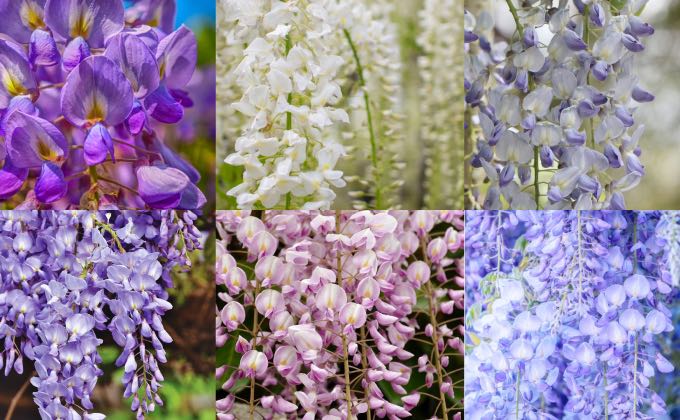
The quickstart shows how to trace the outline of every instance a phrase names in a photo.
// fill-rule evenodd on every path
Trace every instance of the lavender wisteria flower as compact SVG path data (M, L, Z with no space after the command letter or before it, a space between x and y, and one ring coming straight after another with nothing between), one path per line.
M172 306L168 301L168 289L172 287L171 271L176 267L190 265L189 253L201 245L200 232L192 225L197 216L189 212L158 210L153 212L98 212L4 211L0 213L0 327L4 344L0 353L0 364L6 376L13 372L23 374L28 363L35 372L30 384L35 388L33 396L42 419L100 419L106 417L93 406L92 396L99 377L103 375L102 359L98 350L104 336L109 334L121 349L115 365L124 368L122 398L130 398L132 410L139 419L163 403L159 391L163 377L159 365L167 361L164 345L172 341L161 320Z
M678 290L672 277L675 269L669 257L680 245L672 233L678 217L663 212L573 211L470 211L466 212L466 349L465 400L468 417L474 419L501 418L616 418L637 419L656 418L666 415L666 403L652 384L663 380L675 368L668 358L668 348L661 345L673 331L672 308L677 307Z
M462 417L461 371L463 350L461 317L463 306L462 248L464 243L462 212L448 211L334 212L302 211L218 212L218 231L221 239L218 243L216 329L217 346L231 356L218 359L217 377L223 381L217 403L218 419L253 418L256 413L308 419L346 419L364 415L368 418L410 418L413 412L445 419ZM420 404L433 396L440 402L436 409Z
M122 0L2 0L0 4L0 104L0 180L0 200L7 200L24 191L16 201L24 209L49 208L200 209L207 201L196 185L199 180L198 172L163 142L163 125L180 123L191 101L185 89L195 70L197 45L193 33L184 26L174 29L175 1L136 1L126 10ZM166 196L164 200L156 200L159 194Z
M466 141L472 155L467 165L479 169L467 185L471 207L491 209L625 209L624 193L637 185L645 172L639 144L645 127L634 118L634 110L655 98L640 83L635 72L635 62L647 39L655 30L637 16L648 1L565 1L552 8L550 3L505 0L506 7L514 19L516 30L510 39L498 41L490 11L484 10L476 16L467 11L465 17L466 68L465 72L466 100Z

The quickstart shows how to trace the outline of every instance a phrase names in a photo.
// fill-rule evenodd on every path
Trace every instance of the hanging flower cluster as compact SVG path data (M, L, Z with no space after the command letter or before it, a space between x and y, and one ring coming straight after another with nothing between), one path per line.
M439 400L436 407L427 405L430 415L445 419L462 417L462 328L463 290L462 263L463 231L462 212L445 211L341 212L334 213L270 211L259 215L246 212L221 212L218 216L219 233L217 271L218 299L216 318L217 346L233 356L218 360L217 378L227 378L217 402L218 418L228 420L277 414L307 419L317 418L336 419L355 418L362 413L371 418L405 418L429 399Z
M306 209L329 207L335 196L331 186L340 187L346 186L341 172L334 169L339 158L345 154L344 148L328 133L337 122L350 122L347 112L336 106L343 96L337 76L345 61L328 46L334 44L327 39L337 36L336 26L330 13L331 1L314 1L309 3L297 1L283 3L260 0L252 2L226 0L226 18L232 28L228 36L228 43L247 44L241 62L233 70L237 83L243 92L242 98L231 106L247 118L243 135L236 140L235 152L227 157L226 163L244 167L243 182L227 193L236 197L239 208L251 208L258 202L266 208L279 207L297 197L304 200Z
M427 189L425 200L426 208L463 208L462 196L463 186L463 169L464 151L462 127L463 123L462 109L451 104L462 104L464 91L460 72L454 70L463 67L463 58L459 48L462 43L463 32L459 30L463 15L463 11L458 0L426 0L419 16L422 29L417 42L425 53L418 61L419 68L423 81L420 93L420 105L422 118L420 131L426 153Z
M650 384L659 381L675 368L661 351L673 329L672 308L677 306L679 278L673 260L679 249L677 215L659 212L554 211L550 212L510 211L481 212L469 211L466 215L466 265L467 283L465 381L467 416L472 419L501 418L607 418L645 419L666 414L666 403Z
M185 108L193 105L188 93L183 90L192 77L196 64L196 38L185 25L174 31L175 1L138 0L125 10L122 0L19 0L0 2L0 13L3 17L0 30L0 100L0 200L10 199L22 190L29 179L30 191L23 196L22 208L85 208L114 207L122 208L200 209L207 201L196 185L200 178L198 171L165 144L162 137L163 124L176 124L182 120Z
M357 209L398 207L405 192L403 174L407 143L404 122L404 87L400 28L395 22L395 4L386 0L294 0L285 2L220 0L218 90L219 94L221 145L227 155L225 165L235 178L223 183L239 209L327 209L333 207L341 189L343 202ZM445 160L455 148L450 135L437 137L430 133L424 143L415 145L417 157L426 149L428 169L415 189L424 190L424 183L434 198L427 201L430 207L444 207L446 189L451 183L443 183L452 173L450 163ZM449 84L444 80L434 80L440 74L429 70L431 66L447 62L453 43L447 49L426 50L430 64L424 66L423 89L430 91ZM433 28L439 23L436 7L423 9L424 31L430 31L422 42L431 45ZM446 31L453 38L462 33L462 26L452 23L460 31ZM449 68L446 77L458 75ZM452 103L445 102L447 115ZM446 157L438 154L446 147ZM460 198L460 188L453 195Z
M465 14L466 72L466 140L473 154L468 164L478 169L476 180L470 180L467 186L474 207L526 209L624 209L625 205L623 193L637 185L644 174L639 143L645 127L634 120L636 106L653 100L654 96L642 88L634 71L636 57L644 48L644 39L654 33L654 29L638 17L647 0L599 1L562 1L558 7L548 7L551 3L532 1L517 9L513 0L505 0L515 22L516 32L509 42L493 40L494 22L487 10L477 18L470 13Z
M24 372L26 361L36 370L31 383L36 389L33 395L42 419L102 419L104 415L95 413L91 398L99 376L103 375L98 348L102 342L101 336L110 333L121 350L115 366L124 367L124 398L131 398L131 409L140 419L162 402L158 393L163 377L158 365L166 362L164 344L173 341L161 323L164 315L171 307L166 290L172 286L171 272L174 267L191 265L187 252L199 247L200 232L192 225L196 215L188 212L181 214L173 211L96 213L74 211L70 212L5 211L0 214L0 333L4 343L0 355L0 363L5 375Z

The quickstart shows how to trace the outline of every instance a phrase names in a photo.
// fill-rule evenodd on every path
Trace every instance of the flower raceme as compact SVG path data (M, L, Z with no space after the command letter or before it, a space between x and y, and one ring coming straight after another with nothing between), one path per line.
M218 55L222 134L225 145L226 164L237 173L234 187L225 192L236 200L235 207L243 209L327 209L335 205L338 192L347 189L338 201L347 199L356 209L397 207L404 184L403 176L406 136L404 110L399 26L394 21L395 3L387 0L346 0L341 2L329 0L296 0L287 2L219 0L221 27L227 28L217 37L220 44ZM435 133L428 133L425 148L431 148L434 162L426 161L430 204L446 202L446 191L456 189L446 181L452 174L452 167L445 160L454 149L449 136L443 139ZM438 49L426 52L437 56L436 63L445 60L450 51ZM438 21L426 18L434 12L435 6L425 10L424 23L435 27ZM353 168L344 163L350 154L357 163ZM430 88L430 75L423 76ZM435 152L445 149L445 157Z
M162 317L173 307L168 301L168 289L172 287L171 272L175 266L189 266L188 252L199 247L200 234L193 225L196 215L163 210L151 213L121 212L114 213L11 211L0 212L0 242L3 250L0 256L0 333L4 338L4 345L0 353L0 365L6 376L13 372L23 374L27 361L35 371L31 383L36 389L33 396L42 419L100 419L106 417L96 412L91 399L99 377L104 374L99 348L105 335L110 334L121 351L114 365L123 368L123 397L131 400L131 409L140 419L163 403L159 391L163 378L159 365L167 361L164 345L173 341L163 326ZM230 314L238 309L226 309L234 323L240 318Z
M680 242L671 234L677 227L677 215L664 212L578 211L534 212L530 211L468 211L466 215L467 240L466 259L466 334L465 381L467 416L473 419L492 418L569 418L573 417L642 419L667 414L666 402L659 395L664 391L652 383L662 383L675 366L666 359L667 338L674 329L672 315L677 307L678 283L672 259L680 247Z
M218 417L227 420L239 418L238 412L279 414L304 418L355 418L362 413L381 418L405 418L419 406L421 395L414 385L413 377L418 376L441 402L439 411L424 414L459 419L462 413L460 382L455 381L455 366L461 366L462 328L457 317L463 307L462 278L460 255L463 243L461 212L434 211L352 212L218 212L219 233L217 271L218 298L216 331L217 345L235 356L218 362L217 378L226 377L217 405Z
M0 200L6 200L19 193L28 179L36 176L30 192L23 197L23 207L30 208L49 205L54 208L113 206L126 208L195 209L202 207L206 200L196 184L200 178L197 171L168 147L161 138L162 125L179 123L191 101L183 90L192 77L196 64L196 40L192 32L184 26L174 30L175 1L138 0L126 10L121 0L0 0L0 13L4 17L0 30L0 106L0 160L3 164L0 173Z
M468 165L480 169L476 183L467 186L474 198L474 206L492 209L508 207L515 209L624 209L625 203L623 193L635 187L645 172L640 157L642 150L639 144L645 127L633 115L637 107L653 100L654 96L642 88L634 71L636 57L644 48L644 39L654 34L654 29L637 16L648 1L622 1L616 2L571 0L549 9L541 3L534 2L517 8L515 0L506 0L517 29L509 42L493 40L493 20L487 10L475 17L471 12L465 14L466 75L466 142L475 151ZM480 182L487 183L482 194Z

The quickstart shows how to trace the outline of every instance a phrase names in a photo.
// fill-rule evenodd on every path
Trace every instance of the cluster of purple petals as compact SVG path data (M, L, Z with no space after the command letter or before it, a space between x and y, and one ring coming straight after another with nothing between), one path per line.
M642 150L639 144L645 128L633 117L637 108L655 98L639 84L635 69L635 63L654 29L638 16L647 1L625 0L619 2L570 0L551 8L549 2L521 2L506 0L515 20L516 30L511 40L499 40L491 13L483 10L477 17L465 12L465 40L466 58L465 77L468 141L476 147L469 165L479 169L478 184L468 186L474 197L476 208L493 209L573 209L589 210L625 208L624 193L638 185L645 172L640 159Z
M666 404L652 384L675 370L661 344L673 333L672 308L677 307L678 283L668 258L669 249L680 247L678 240L669 241L667 231L669 223L678 223L677 218L668 219L662 212L589 211L467 211L466 216L466 319L465 394L466 416L472 419L514 418L533 419L555 418L650 419L667 415Z
M200 233L193 225L196 216L191 213L160 210L151 212L98 212L5 211L0 213L0 335L0 366L6 375L24 372L27 364L36 372L30 383L35 387L34 400L43 419L101 419L105 416L95 412L91 398L98 379L103 373L98 349L104 334L110 334L121 349L115 366L124 367L124 398L131 397L133 411L139 419L162 403L158 393L163 377L158 364L167 362L164 344L173 341L163 327L162 317L172 307L168 300L167 289L172 287L171 271L175 266L187 264L189 252L200 245Z
M452 359L461 357L463 350L461 319L450 314L463 308L463 280L461 251L464 243L462 211L327 212L308 211L290 212L267 211L263 213L223 212L218 214L218 230L222 239L218 244L217 278L218 296L216 331L218 348L229 346L241 355L238 366L218 365L217 375L227 396L217 401L218 418L228 420L239 419L237 407L254 410L267 416L283 415L291 418L339 420L365 415L369 417L394 419L410 417L414 408L434 396L440 401L432 415L445 419L462 417L462 386L452 380ZM430 352L415 355L406 348L415 341L429 343ZM408 386L416 369L426 379L419 391ZM402 399L398 404L390 400L380 387L388 387ZM237 391L243 378L255 389L252 394Z
M166 145L163 138L164 125L181 123L186 108L193 106L186 88L196 68L197 48L195 35L185 25L174 30L175 0L138 0L126 9L122 0L0 0L0 118L0 200L7 200L24 191L18 200L22 209L50 208L57 209L85 208L134 209L200 209L206 202L205 195L195 186L201 177L198 171Z

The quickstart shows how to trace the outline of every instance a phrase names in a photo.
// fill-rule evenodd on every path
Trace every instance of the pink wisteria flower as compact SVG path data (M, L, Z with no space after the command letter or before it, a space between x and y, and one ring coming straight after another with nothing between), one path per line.
M462 418L463 290L463 213L455 211L327 212L309 211L219 212L218 233L216 332L218 351L217 377L221 384L217 404L218 418L228 420L258 416L333 420L366 418Z

